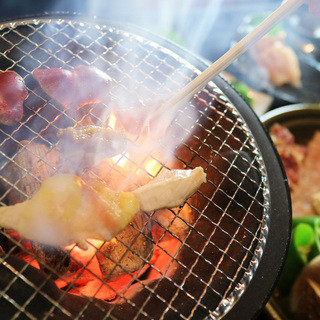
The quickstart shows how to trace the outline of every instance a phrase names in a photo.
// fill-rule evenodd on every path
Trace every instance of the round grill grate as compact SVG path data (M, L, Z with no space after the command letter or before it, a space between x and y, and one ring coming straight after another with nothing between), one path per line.
M133 187L140 184L135 178L137 172L150 179L163 169L204 167L208 181L182 208L162 213L143 214L140 223L130 223L134 236L130 243L122 236L117 237L117 243L125 249L116 258L93 241L90 245L92 256L84 260L76 247L63 250L39 247L21 238L11 230L1 230L0 243L4 252L1 257L0 274L1 285L0 308L7 319L117 319L222 318L235 306L251 284L264 252L273 210L273 202L268 171L261 148L246 119L226 93L234 90L225 82L219 78L215 83L211 82L186 106L178 111L169 129L170 140L161 140L146 150L140 150L138 135L131 131L129 149L114 161L105 164L102 174L93 168L84 170L80 175L97 177L112 185L108 177L116 175L116 180ZM145 108L150 100L174 94L204 69L205 63L194 64L195 58L169 43L147 37L144 32L118 25L62 19L46 18L42 19L18 21L2 25L0 36L0 67L1 71L14 70L24 78L29 92L24 105L24 117L16 127L0 127L0 155L1 205L7 205L13 197L29 198L33 193L22 184L28 177L31 185L42 182L35 169L39 163L58 173L63 169L53 164L48 155L53 150L58 150L56 134L58 129L68 126L79 126L88 122L104 126L110 125L110 116L120 109L125 114L138 107ZM115 83L107 99L98 105L91 105L75 114L68 112L43 93L31 74L37 68L74 68L80 65L93 65L109 74ZM143 261L132 274L125 259L129 254ZM101 274L101 269L92 266L99 258L111 265L111 274ZM23 149L34 159L32 163L18 161ZM43 145L48 149L39 155L35 146ZM141 244L151 247L147 254L141 254ZM41 260L41 254L54 257L53 261ZM273 149L268 157L275 157L274 167L279 168ZM133 149L140 155L137 159L129 156ZM236 102L249 109L238 96ZM75 263L79 267L75 273L70 266ZM288 212L287 195L284 191L284 201ZM114 276L117 269L121 271L122 277ZM157 170L148 170L150 162ZM285 249L279 248L282 257ZM272 145L267 139L268 149ZM283 232L288 238L288 231Z

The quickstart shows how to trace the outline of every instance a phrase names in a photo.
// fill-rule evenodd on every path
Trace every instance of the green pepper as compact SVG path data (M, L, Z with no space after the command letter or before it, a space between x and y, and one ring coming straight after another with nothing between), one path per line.
M316 240L315 232L314 227L307 223L298 223L292 230L291 240L285 265L280 279L278 285L285 291L289 290L297 276L305 265L310 261L310 254L313 253Z
M309 257L309 261L313 259L315 257L320 254L320 217L318 216L303 216L305 217L294 218L293 221L292 225L293 229L298 225L302 223L308 224L308 225L312 227L314 232L315 240L314 246L313 246Z

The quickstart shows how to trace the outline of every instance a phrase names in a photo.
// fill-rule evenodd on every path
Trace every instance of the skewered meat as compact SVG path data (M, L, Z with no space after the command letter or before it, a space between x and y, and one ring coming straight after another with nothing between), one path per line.
M55 150L48 147L46 145L34 142L22 141L21 146L17 151L13 162L8 165L3 172L3 175L9 184L17 186L16 188L12 188L8 195L9 204L12 205L27 200L27 198L32 196L40 187L42 181L55 174L57 170L65 171L69 170L63 166L61 154ZM71 265L70 257L63 249L58 247L44 246L36 242L32 242L32 248L35 254L41 268L46 271L52 269L61 274L65 273Z
M109 92L111 88L112 79L104 72L92 66L80 66L72 70L68 70L56 68L36 70L33 73L34 77L39 83L42 89L51 97L66 107L81 107L88 104L101 102Z
M139 206L144 210L149 211L165 207L170 208L181 205L195 192L206 179L202 168L197 168L193 170L175 170L163 174L135 192L115 192L107 188L102 182L90 187L80 178L71 174L59 174L45 180L39 189L30 200L12 206L0 208L0 226L12 228L18 231L22 237L55 246L66 246L75 242L83 249L87 249L86 238L103 239L109 241L116 235L125 228L139 210Z
M206 181L206 175L201 167L198 167L192 170L177 170L165 171L161 173L154 179L150 182L134 191L134 193L137 197L140 203L141 209L145 211L151 211L166 208L173 208L182 204L192 195L196 192L200 185Z
M27 94L27 90L24 81L21 76L13 71L7 71L0 73L0 124L11 126L15 124L21 120L23 115L23 103L26 98Z
M112 157L124 151L127 144L127 138L122 132L118 132L110 128L106 128L91 125L87 126L75 128L69 127L65 129L60 129L58 132L59 143L65 156L79 163L92 163L96 164L106 158Z
M87 247L85 240L87 238L105 239L110 240L120 231L126 226L137 212L139 208L138 202L134 195L130 193L114 193L106 188L99 186L94 189L84 183L83 179L71 174L60 174L49 178L44 181L39 189L30 200L8 207L0 208L0 224L4 227L16 229L22 237L50 245L57 246L65 246L77 242L82 249Z

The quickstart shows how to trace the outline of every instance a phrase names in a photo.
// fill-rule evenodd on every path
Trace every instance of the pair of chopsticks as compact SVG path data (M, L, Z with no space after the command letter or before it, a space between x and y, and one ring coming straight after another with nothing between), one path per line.
M149 119L149 121L158 117L168 110L173 111L186 103L210 81L229 66L230 64L240 56L251 46L270 31L272 29L281 21L293 12L304 3L308 0L288 0L276 10L260 24L228 51L203 72L188 84L174 96L163 104L153 113Z

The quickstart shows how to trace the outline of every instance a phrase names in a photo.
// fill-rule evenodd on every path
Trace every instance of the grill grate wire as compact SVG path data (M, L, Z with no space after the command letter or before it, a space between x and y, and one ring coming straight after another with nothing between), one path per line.
M185 204L197 218L191 223L178 214L173 219L158 241L148 237L154 247L165 253L172 259L164 271L160 270L147 259L143 258L144 264L162 274L156 283L149 286L148 281L135 275L125 289L117 294L121 299L106 305L79 292L75 278L55 300L42 289L56 277L64 279L57 271L47 266L51 272L45 275L41 284L36 285L22 273L30 266L35 256L18 271L8 260L18 251L27 252L22 241L1 230L1 237L13 244L1 259L1 266L9 269L14 275L0 295L0 300L4 299L17 310L12 319L17 319L22 315L27 319L36 319L28 307L33 304L37 295L47 300L51 305L43 319L48 319L57 311L68 319L81 319L93 305L105 315L101 319L118 319L123 302L133 315L132 319L164 319L172 313L184 319L208 315L217 319L223 315L243 292L258 264L268 230L269 195L263 161L250 131L235 107L213 83L209 83L186 108L179 111L180 117L190 119L188 108L197 109L197 119L190 128L175 121L177 132L190 137L181 143L172 155L181 168L191 168L201 165L208 174L207 188L198 192L195 201L190 200ZM2 71L13 70L20 74L26 82L29 92L25 105L25 116L15 128L0 128L1 141L0 146L0 178L8 185L1 195L1 205L7 205L6 199L9 193L15 190L27 197L26 193L19 188L19 181L32 172L16 162L17 153L11 152L14 147L22 147L21 140L28 139L27 149L59 174L61 169L52 166L46 159L35 154L28 147L33 141L39 141L53 148L58 147L52 139L53 133L66 123L73 126L81 125L84 119L90 115L98 125L107 125L107 117L101 118L95 112L100 106L93 105L81 119L75 119L52 100L48 99L32 79L32 71L38 68L71 68L81 65L94 65L110 74L116 83L103 106L108 113L119 97L125 94L125 101L130 107L149 99L173 94L201 72L171 51L138 35L109 26L68 20L40 19L2 25L0 37L0 67ZM160 159L152 149L138 164L127 158L133 168L152 176L143 166L150 157L163 168L172 168L169 159ZM21 304L8 293L18 279L33 290L28 300ZM12 182L1 174L9 163L13 163L26 173L19 180ZM83 298L76 313L72 312L64 305L71 289L77 292ZM169 229L176 219L188 226L188 231L184 239L179 238ZM173 255L162 246L163 238L168 234L179 242L179 248ZM144 291L143 301L127 298L127 292L133 283L139 284ZM181 294L191 306L186 312L181 306ZM173 267L181 271L182 277L177 279L170 274ZM192 291L192 281L203 288L195 296ZM162 282L168 283L171 291L167 296L163 292ZM116 163L107 170L122 175ZM205 277L199 270L202 266L211 271ZM151 311L155 300L159 311L155 316ZM225 189L226 185L236 185L231 194ZM140 149L134 139L129 146L135 149ZM185 252L190 253L191 264L183 256ZM145 223L141 230L133 225L135 230L144 235ZM123 242L127 252L134 252L130 246ZM120 261L113 260L116 266L124 269ZM81 269L92 273L87 263ZM158 224L152 213L148 220ZM199 244L195 245L192 239L198 239ZM166 150L167 145L161 145L162 150ZM106 278L103 284L110 286ZM248 184L253 185L253 189L248 188ZM211 228L203 228L206 223ZM97 177L96 172L89 173Z

